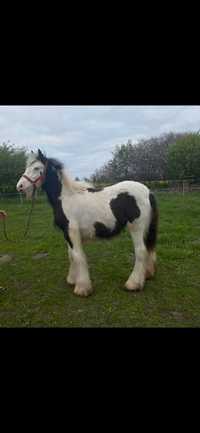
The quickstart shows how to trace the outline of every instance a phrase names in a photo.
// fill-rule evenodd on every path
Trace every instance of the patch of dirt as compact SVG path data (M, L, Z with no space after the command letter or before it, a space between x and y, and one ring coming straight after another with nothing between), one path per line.
M196 245L200 245L200 239L196 239L190 242L193 244Z
M13 256L11 255L6 254L4 255L0 255L0 265L3 264L7 263L13 260Z
M176 311L171 311L170 314L177 320L184 320L185 318L183 314L183 313Z
M33 257L34 260L38 260L44 258L48 256L48 253L37 253L39 254L35 254Z
M169 316L173 317L176 320L181 322L182 321L187 320L187 319L186 315L181 312L175 311L164 311L160 313L163 318L169 318Z

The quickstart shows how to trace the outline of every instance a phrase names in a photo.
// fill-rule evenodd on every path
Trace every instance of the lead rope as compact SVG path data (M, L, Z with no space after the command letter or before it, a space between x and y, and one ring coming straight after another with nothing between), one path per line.
M30 226L31 220L32 215L35 202L35 196L36 188L34 184L33 191L31 205L31 206L28 217L26 226L23 237L23 241L27 237ZM6 218L3 218L3 233L6 241L13 242L17 243L21 241L18 240L14 240L9 238L7 230L6 222Z

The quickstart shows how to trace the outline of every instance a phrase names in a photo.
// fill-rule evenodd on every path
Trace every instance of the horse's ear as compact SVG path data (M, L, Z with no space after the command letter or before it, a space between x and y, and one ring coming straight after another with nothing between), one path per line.
M45 157L40 149L38 149L38 157L41 162L44 163L47 161L47 158Z

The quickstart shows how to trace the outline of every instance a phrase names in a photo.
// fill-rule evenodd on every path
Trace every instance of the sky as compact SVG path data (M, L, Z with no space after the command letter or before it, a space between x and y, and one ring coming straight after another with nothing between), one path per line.
M196 131L200 129L200 106L0 106L0 144L9 142L17 147L24 147L29 151L35 151L39 148L49 157L57 158L64 163L67 171L74 177L87 178L105 163L112 158L112 152L116 146L125 143L130 139L134 143L143 138L148 138L169 132L175 132Z

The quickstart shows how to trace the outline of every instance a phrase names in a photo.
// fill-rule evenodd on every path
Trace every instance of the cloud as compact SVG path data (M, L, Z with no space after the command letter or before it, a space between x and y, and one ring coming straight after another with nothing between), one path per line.
M88 177L111 158L112 152L117 144L126 143L129 138L135 143L140 139L158 135L165 132L195 131L200 129L200 106L195 106L0 106L0 143L9 141L19 146L23 146L29 150L37 150L38 146L50 156L58 158L64 162L68 170L75 176Z

